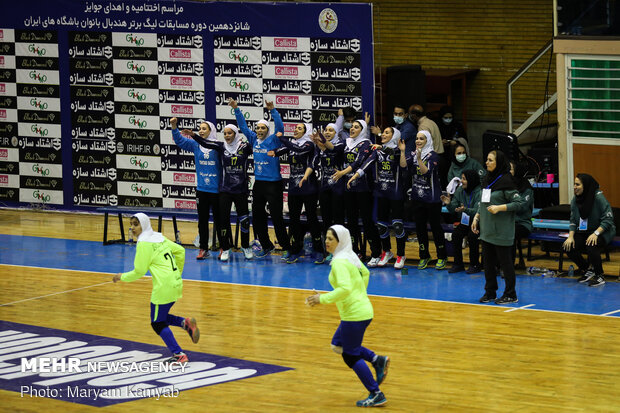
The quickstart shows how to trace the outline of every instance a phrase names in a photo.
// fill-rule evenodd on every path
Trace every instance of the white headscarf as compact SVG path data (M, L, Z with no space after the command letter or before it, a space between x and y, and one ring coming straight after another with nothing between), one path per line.
M427 141L421 152L421 160L425 160L429 154L433 151L433 140L431 135L429 131L423 130L421 130L417 132L425 135L427 139ZM414 156L414 162L417 163L417 156Z
M401 138L401 134L399 130L395 128L391 128L393 131L393 136L390 141L383 145L385 148L389 148L393 149L398 147L398 142Z
M267 137L271 135L270 125L269 122L263 119L262 119L258 121L257 120L257 125L259 124L263 124L267 126L268 130L268 132L265 138L266 139ZM260 139L258 140L263 141L264 139ZM258 139L258 137L256 138Z
M210 132L206 140L217 140L216 130L215 126L212 122L208 121L203 122L209 125ZM207 148L200 146L200 150L204 153L207 153L212 150Z
M140 223L142 230L141 234L138 237L138 242L146 242L159 243L163 242L165 238L162 234L158 232L154 232L151 226L150 219L146 214L142 213L137 213L132 216L138 219Z
M330 127L332 127L335 131L336 132L335 135L330 142L334 145L340 142L340 131L335 123L328 123L325 128Z
M240 135L238 127L232 124L229 124L225 125L224 130L227 128L231 129L235 134L233 141L229 144L228 144L225 139L224 144L224 146L226 150L227 151L231 154L235 154L236 153L238 148L241 143L241 135Z
M305 128L305 132L304 134L301 138L297 139L293 139L293 144L300 147L304 145L307 142L311 142L312 126L311 124L305 123L304 124Z
M346 139L346 145L348 149L352 149L363 140L370 140L368 137L368 128L366 122L363 120L356 120L356 122L359 122L362 126L362 130L359 135L355 139L351 138L350 137Z
M334 259L346 259L356 267L359 269L361 269L362 264L356 253L352 249L351 237L350 233L348 229L341 225L337 224L330 227L336 234L338 238L338 244L333 254L332 260L330 266Z

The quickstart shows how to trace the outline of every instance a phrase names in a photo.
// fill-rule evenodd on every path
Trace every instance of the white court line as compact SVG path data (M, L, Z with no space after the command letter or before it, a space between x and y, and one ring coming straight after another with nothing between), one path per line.
M242 283L207 280L183 279L184 282L191 282L210 283L226 285L232 285L261 288L306 291L312 292L315 288L286 287L282 286L274 286L255 284ZM407 297L400 297L391 295L367 294L371 297L376 297L407 300L412 301L422 301L446 304L453 304L491 308L497 308L494 306L490 306L486 304L471 303L455 301ZM70 269L42 267L0 263L0 266L8 266L30 268L54 270L67 271L72 271L97 274L115 274L115 273L92 271ZM596 316L594 317L606 316L606 314L601 315L589 313L582 313L569 311L542 309L535 309L535 311L583 316ZM327 290L316 289L317 292L323 292ZM150 277L150 275L145 275L145 277Z
M509 309L504 311L505 312L510 312L515 311L521 309L523 309L535 306L535 304L530 304L523 306Z
M601 316L606 316L611 315L617 313L619 313L620 312L620 308L619 310L612 311L604 314L601 314Z
M92 285L73 289L54 293L49 294L30 298L16 301L2 304L0 304L0 307L28 301L47 297L66 293L85 289L98 286L108 284L113 282L111 281L101 283Z

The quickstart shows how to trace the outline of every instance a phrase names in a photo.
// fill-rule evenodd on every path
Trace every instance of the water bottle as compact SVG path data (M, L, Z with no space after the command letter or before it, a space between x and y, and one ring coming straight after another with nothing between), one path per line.
M527 271L528 271L529 274L544 273L548 272L548 269L543 267L529 267Z
M133 242L133 233L131 229L131 227L128 231L127 240L129 242Z
M570 265L568 269L568 274L566 274L570 277L574 277L574 266L572 265Z
M555 277L556 275L555 271L549 270L544 272L540 275L543 277Z
M304 254L306 257L311 255L312 253L312 236L308 233L306 233L303 242Z

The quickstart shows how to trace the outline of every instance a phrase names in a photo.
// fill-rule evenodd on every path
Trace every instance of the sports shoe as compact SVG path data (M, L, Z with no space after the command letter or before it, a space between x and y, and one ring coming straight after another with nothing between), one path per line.
M447 260L445 259L438 259L436 264L435 267L436 270L442 270L446 268L447 264Z
M504 295L504 296L501 297L495 300L495 303L500 305L503 304L518 303L518 298L516 297L509 297Z
M495 296L491 296L486 293L479 299L480 304L481 303L488 303L492 301L496 300L496 298Z
M325 263L325 256L323 253L317 252L315 252L313 257L314 259L314 264L320 265L321 264Z
M174 354L172 357L164 361L164 363L169 364L184 364L188 362L189 361L187 356L185 353L181 352L181 353Z
M384 381L387 375L390 362L390 358L387 356L377 356L376 360L372 364L375 370L376 374L376 380L379 385Z
M603 276L604 275L597 275L591 279L588 283L588 286L593 287L599 286L605 284L605 280Z
M394 264L394 268L397 269L401 269L404 267L406 258L404 257L406 256L398 256L396 257L396 261Z
M203 260L208 257L209 257L210 254L209 254L208 250L200 249L198 254L196 258L198 260Z
M581 276L578 280L579 283L585 283L589 281L596 275L594 272L595 271L587 270L584 275Z
M300 257L300 254L291 254L289 253L285 261L288 264L292 264L298 261Z
M366 399L357 401L356 404L359 407L371 407L384 405L387 401L384 395L380 390L374 393L370 393Z
M290 251L286 250L288 251L284 251L281 256L281 260L285 261L289 261L288 260L291 255Z
M241 248L243 252L245 259L248 260L252 259L255 256L251 247L247 247L249 248Z
M482 271L482 269L480 265L471 265L466 271L467 274L474 274Z
M424 258L420 260L418 264L418 270L422 270L427 268L430 260L430 258Z
M229 249L221 252L219 260L224 261L224 262L229 260L230 258L230 249Z
M200 332L197 326L197 323L195 318L186 317L184 320L182 328L187 331L193 343L198 343L200 336Z
M384 267L394 256L392 252L390 251L383 251L381 255L380 259L377 265L380 267Z
M454 273L463 272L465 269L463 265L459 264L454 264L448 271L448 273L452 274Z
M377 266L380 260L380 257L372 257L368 262L366 266L370 268L378 267Z
M266 249L262 248L259 250L254 254L256 258L263 258L268 256L273 252L274 248L273 246L270 248Z

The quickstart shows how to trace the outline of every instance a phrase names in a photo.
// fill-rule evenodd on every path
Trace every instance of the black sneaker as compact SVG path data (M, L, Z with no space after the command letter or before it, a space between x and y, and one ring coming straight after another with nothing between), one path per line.
M463 265L455 264L448 270L448 273L452 274L453 273L463 272L465 269Z
M479 302L482 303L488 303L495 300L497 298L494 296L489 295L486 293L480 298Z
M482 270L481 266L477 265L472 265L474 266L470 266L466 271L467 274L473 274L481 272Z
M601 275L596 275L595 277L591 278L592 279L588 282L588 286L593 287L599 286L605 284L605 280L603 276Z
M357 401L356 405L359 407L372 407L384 405L387 401L384 395L381 391L374 393L370 393L366 399Z
M517 297L513 297L503 296L500 298L495 300L495 303L498 304L503 304L518 303L518 299Z
M377 358L372 364L375 369L376 373L376 380L379 385L384 381L386 376L387 376L388 370L390 363L390 358L387 356L377 356Z
M586 271L584 275L581 276L578 280L579 283L585 283L589 281L596 275L593 271L589 270L587 271Z

